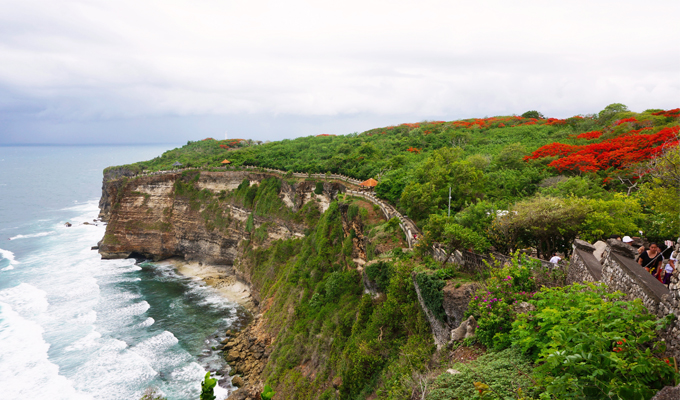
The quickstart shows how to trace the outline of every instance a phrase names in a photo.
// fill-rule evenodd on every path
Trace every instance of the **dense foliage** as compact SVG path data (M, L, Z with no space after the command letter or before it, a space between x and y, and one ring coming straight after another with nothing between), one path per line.
M469 400L495 399L502 400L507 399L532 398L538 391L531 379L532 367L529 361L518 351L514 349L509 349L499 352L486 354L469 363L455 363L450 368L459 373L452 374L447 372L437 377L433 383L426 400Z
M345 248L348 242L343 233L343 217L361 220L366 234L377 229L383 233L389 222L381 221L370 224L371 214L355 204L346 208L346 214L338 202L332 202L327 211L312 223L313 228L305 238L275 241L270 247L248 247L242 261L252 272L253 282L260 288L263 298L273 299L267 315L270 326L277 333L276 346L263 376L282 398L314 399L335 399L335 390L328 383L335 378L341 379L340 398L364 398L375 391L380 392L382 398L402 398L411 388L410 371L422 368L434 349L428 324L421 311L411 277L415 265L409 256L372 264L370 274L384 294L377 298L364 294L361 274L349 266L353 264ZM300 365L315 370L315 376L306 376L301 373Z
M559 288L546 288L537 293L531 301L537 310L519 316L512 326L511 342L538 364L534 371L539 384L545 386L545 397L585 399L649 399L665 385L675 385L678 375L668 361L655 356L665 350L664 342L658 340L656 329L659 323L654 315L649 314L640 300L622 301L623 293L608 293L603 285L575 285Z

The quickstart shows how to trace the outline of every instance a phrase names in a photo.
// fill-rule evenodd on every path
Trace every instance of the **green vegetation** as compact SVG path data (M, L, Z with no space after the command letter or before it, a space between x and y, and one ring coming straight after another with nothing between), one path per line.
M426 400L457 400L480 399L504 399L533 398L539 393L531 378L532 368L531 363L518 351L514 349L508 349L500 352L486 354L469 363L457 363L450 366L454 370L459 372L455 374L443 373L434 380L431 390L427 396Z
M679 376L669 363L656 356L665 350L664 342L658 340L656 331L659 324L666 320L656 321L656 317L648 312L640 300L622 301L623 293L608 293L603 285L574 285L561 288L546 288L537 293L531 303L536 306L536 311L520 315L513 325L510 335L513 344L531 357L537 366L534 371L538 384L545 387L545 393L559 399L566 398L591 399L600 398L649 399L665 385L674 386Z
M518 249L534 247L543 258L555 251L570 252L574 238L593 241L613 235L633 235L642 230L651 241L677 234L680 187L678 140L680 110L648 110L637 114L618 102L595 114L564 119L546 118L535 109L518 116L405 124L341 136L309 137L259 145L242 141L200 140L152 160L106 170L112 176L128 176L141 171L170 169L177 160L186 166L215 170L226 157L234 170L245 165L288 171L282 179L267 178L254 185L247 178L233 191L216 194L198 188L200 170L184 171L175 184L175 196L187 201L210 229L223 230L236 223L251 235L241 246L241 261L267 305L266 322L276 337L274 350L262 374L268 385L261 398L280 397L302 399L400 399L416 397L431 399L648 399L661 385L677 383L678 375L659 355L663 349L655 331L664 322L647 313L639 301L628 302L598 286L566 285L564 269L545 270L540 263L519 254ZM360 179L373 177L380 181L374 192L416 222L424 233L415 252L405 252L398 219L380 220L381 210L349 196L339 196L323 214L317 201L308 202L295 214L281 199L282 188L297 181L290 172L337 173ZM454 346L487 353L475 361L453 364L460 373L428 377L428 370L442 371L450 367L435 348L431 330L415 294L414 277L428 311L444 322L443 287L472 279L482 286L468 306L478 324L475 338ZM512 256L510 263L464 272L449 264L441 265L428 256L435 242L451 255L455 250L497 251ZM306 226L304 238L273 241L270 246L259 246L266 240L271 217ZM233 221L224 210L229 203L253 211L245 222ZM353 263L361 244L369 262L362 273ZM316 195L324 195L324 183L307 177ZM364 279L380 293L364 294ZM116 199L120 198L126 181L122 178ZM170 229L159 223L156 229Z
M264 400L271 400L275 394L275 392L269 385L265 385L262 393L261 394L261 399Z
M214 388L217 384L217 380L210 377L210 372L207 372L204 379L201 383L201 389L200 400L215 400L216 398L214 394Z
M335 398L334 390L329 390L329 382L335 377L341 378L343 383L339 389L341 398L364 398L375 391L380 391L384 398L399 398L410 391L410 375L406 372L424 365L434 349L428 323L420 310L411 277L415 265L409 257L377 262L369 269L371 279L375 280L384 294L375 299L363 294L362 277L353 267L343 248L347 242L342 231L343 218L370 229L381 227L386 223L369 224L370 213L355 204L345 206L333 201L329 208L315 224L315 228L303 239L276 241L272 246L247 249L243 261L253 270L252 279L261 290L262 298L272 298L272 306L267 313L268 322L277 329L276 347L264 372L264 379L285 398L311 399L322 398ZM311 365L317 373L313 379L300 375L299 365ZM348 210L343 217L343 208Z

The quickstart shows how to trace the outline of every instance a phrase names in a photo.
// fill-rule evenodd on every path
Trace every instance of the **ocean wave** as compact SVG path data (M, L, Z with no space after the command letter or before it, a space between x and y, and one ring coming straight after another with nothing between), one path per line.
M9 264L1 270L4 271L14 269L14 265L19 264L19 262L15 260L15 257L13 252L8 250L0 249L0 255L3 259L8 260Z
M22 283L17 286L5 289L0 292L0 301L9 305L17 312L23 316L33 316L41 314L45 312L49 305L46 292L26 283Z
M9 238L9 240L25 239L46 236L55 233L55 231L48 231L46 232L42 232L33 234L29 234L25 235L20 234Z
M77 201L75 202L79 205L68 207L61 209L61 211L83 211L85 212L98 210L98 206L99 200L97 200L93 199L93 200L86 201L85 203L77 203Z
M135 326L137 328L143 328L148 327L154 324L155 322L155 321L152 317L148 317L146 320L140 323Z
M144 358L155 371L167 371L172 370L192 360L192 356L185 350L178 346L179 341L169 330L145 340L129 349Z
M93 347L97 345L99 340L102 336L98 331L92 331L84 337L75 341L74 343L66 347L65 351L69 352L71 351L82 350L86 348Z
M36 323L23 318L8 303L0 302L0 352L3 356L0 365L0 382L3 382L2 397L7 399L34 398L36 393L49 394L50 399L65 400L86 400L93 399L90 395L77 391L66 377L59 375L59 367L48 360L49 345L43 338L43 328ZM25 384L32 381L31 385Z
M75 373L72 378L77 388L90 392L99 400L135 399L141 397L140 393L143 388L149 386L150 383L158 374L143 357L131 351L124 341L109 338L102 341L101 346L92 354L88 357L87 361L77 367Z

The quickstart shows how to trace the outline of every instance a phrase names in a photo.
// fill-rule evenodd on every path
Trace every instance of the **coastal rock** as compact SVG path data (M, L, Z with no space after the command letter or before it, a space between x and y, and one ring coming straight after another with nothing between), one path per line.
M537 308L533 305L527 302L521 302L516 305L515 304L514 311L518 314L524 314L533 311Z
M244 386L245 382L243 380L240 376L235 376L232 380L232 385L239 388L243 386Z
M235 349L228 352L225 358L227 362L232 362L237 360L241 358L241 353L236 350Z
M66 227L70 227L73 225L69 222L67 222L63 225Z

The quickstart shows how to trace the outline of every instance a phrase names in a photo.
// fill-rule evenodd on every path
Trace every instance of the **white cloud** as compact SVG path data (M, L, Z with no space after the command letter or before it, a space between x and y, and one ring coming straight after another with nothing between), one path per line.
M597 111L612 102L623 102L633 109L676 107L680 94L678 22L680 1L574 1L569 3L553 1L341 1L196 1L0 0L0 110L6 119L18 114L22 118L89 121L171 115L291 115L296 116L399 115L445 116L452 118L518 113L535 108L550 116L564 116Z

